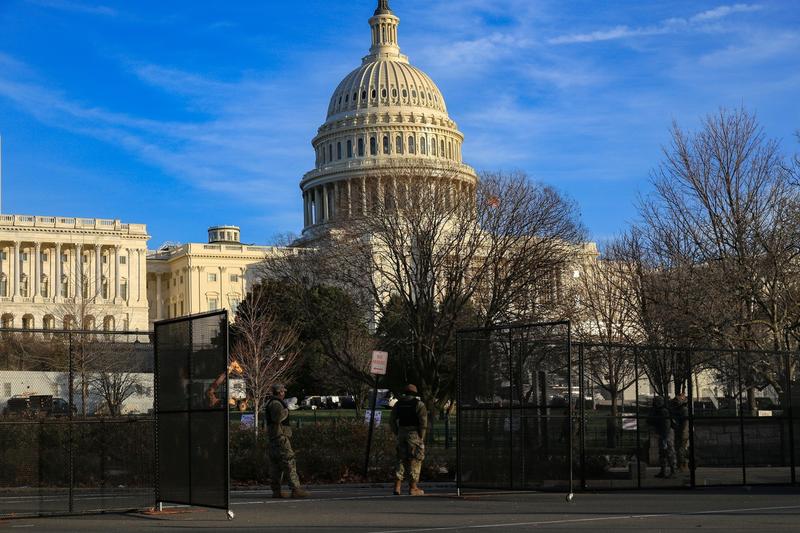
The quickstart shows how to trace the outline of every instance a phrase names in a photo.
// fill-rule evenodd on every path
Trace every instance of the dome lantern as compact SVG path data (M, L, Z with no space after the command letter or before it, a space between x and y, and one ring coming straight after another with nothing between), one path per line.
M372 41L372 45L370 49L370 55L364 59L365 63L373 61L380 58L400 58L400 49L398 45L398 28L400 19L393 13L389 6L388 0L379 0L378 5L373 17L368 21L371 27Z

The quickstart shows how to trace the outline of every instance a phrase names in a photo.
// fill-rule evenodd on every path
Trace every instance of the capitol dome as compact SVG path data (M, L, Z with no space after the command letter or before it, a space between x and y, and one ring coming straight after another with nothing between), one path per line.
M390 183L393 168L416 168L441 169L441 178L450 180L455 189L473 191L477 180L474 170L462 162L463 135L448 114L444 96L428 75L411 65L398 46L398 28L400 20L392 11L387 0L380 0L373 16L369 19L372 41L369 55L363 58L361 66L349 73L338 86L331 97L326 120L312 142L316 155L315 168L304 176L301 182L304 200L304 236L330 223L367 213L375 202L384 200L386 188L398 186Z

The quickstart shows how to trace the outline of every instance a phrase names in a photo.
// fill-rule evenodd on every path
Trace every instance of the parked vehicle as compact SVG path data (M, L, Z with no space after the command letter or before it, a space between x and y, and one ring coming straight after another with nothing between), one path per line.
M70 411L68 402L61 398L55 398L51 395L18 395L12 397L8 400L2 414L9 416L26 416L30 417L41 416L68 416ZM74 406L73 412L77 411Z

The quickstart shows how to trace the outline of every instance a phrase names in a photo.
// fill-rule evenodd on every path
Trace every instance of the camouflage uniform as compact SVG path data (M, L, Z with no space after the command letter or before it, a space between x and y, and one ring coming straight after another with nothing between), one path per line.
M407 473L413 484L419 481L420 473L425 454L424 444L425 434L427 427L427 411L424 404L415 397L404 394L391 410L390 427L397 437L397 459L395 472L396 480L402 482Z
M300 489L300 482L296 470L295 457L290 440L292 433L288 423L289 411L285 403L278 398L273 397L267 402L266 413L269 441L269 452L271 487L275 491L279 491L284 478L292 490Z

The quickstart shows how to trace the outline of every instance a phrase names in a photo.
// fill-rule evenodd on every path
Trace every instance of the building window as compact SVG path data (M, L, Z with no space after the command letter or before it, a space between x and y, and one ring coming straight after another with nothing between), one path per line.
M69 288L69 279L66 275L62 275L61 286L61 293L59 296L67 297L69 296L68 292Z
M237 274L231 274L230 277L230 282L234 283L238 283L239 281L239 275Z
M20 280L20 292L21 296L25 297L29 297L28 290L28 277L25 275L23 275Z
M427 155L427 141L425 137L423 136L420 141L420 153L423 155Z
M51 315L46 315L43 319L43 329L48 330L50 330L54 329L55 325L55 320L53 316Z
M4 251L0 251L0 260L4 260L3 261L7 260L7 253Z
M47 260L47 253L45 252L40 252L40 259L42 262L46 262Z
M431 140L431 154L432 156L436 156L437 154L437 145L436 140L437 139L433 138Z
M0 297L8 297L8 280L6 275L4 274L0 274Z
M397 154L403 154L403 140L402 136L397 136L396 139L396 145L395 149Z
M208 282L216 282L217 280L217 274L215 273L209 273L208 276Z
M102 257L102 262L103 264L107 264L108 262L108 256L104 255Z
M120 283L120 295L119 295L123 300L127 300L128 298L128 284L127 280L122 279Z
M120 256L119 261L121 266L122 265L126 265L127 263L127 257L125 256Z
M102 279L102 287L101 285L102 297L103 299L108 300L109 298L109 286L108 281L104 276Z
M184 303L182 300L180 303L180 315L183 316L184 314Z
M443 157L445 157L446 153L445 148L445 142L446 141L442 140L440 146L440 155Z
M353 156L353 149L352 142L353 141L349 140L347 142L347 158L352 158Z
M240 301L239 298L231 298L230 301L231 313L236 314L240 305Z
M208 303L209 312L210 311L216 311L218 308L218 300L215 298L209 298Z
M416 144L415 139L413 136L409 136L408 139L408 153L411 154L415 154L416 152Z
M363 138L359 138L358 141L358 154L359 158L364 156L364 151L365 147L364 146L364 142Z
M173 303L173 317L177 317L178 316L177 311L177 303Z
M47 277L43 276L41 280L40 287L40 295L46 299L49 295L49 282Z
M370 153L372 156L376 156L378 152L377 149L377 142L376 137L372 136L371 138L370 136Z
M332 161L333 159L333 146L331 143L328 148L328 161Z
M340 160L342 159L342 144L343 143L339 142L337 144L337 159Z

